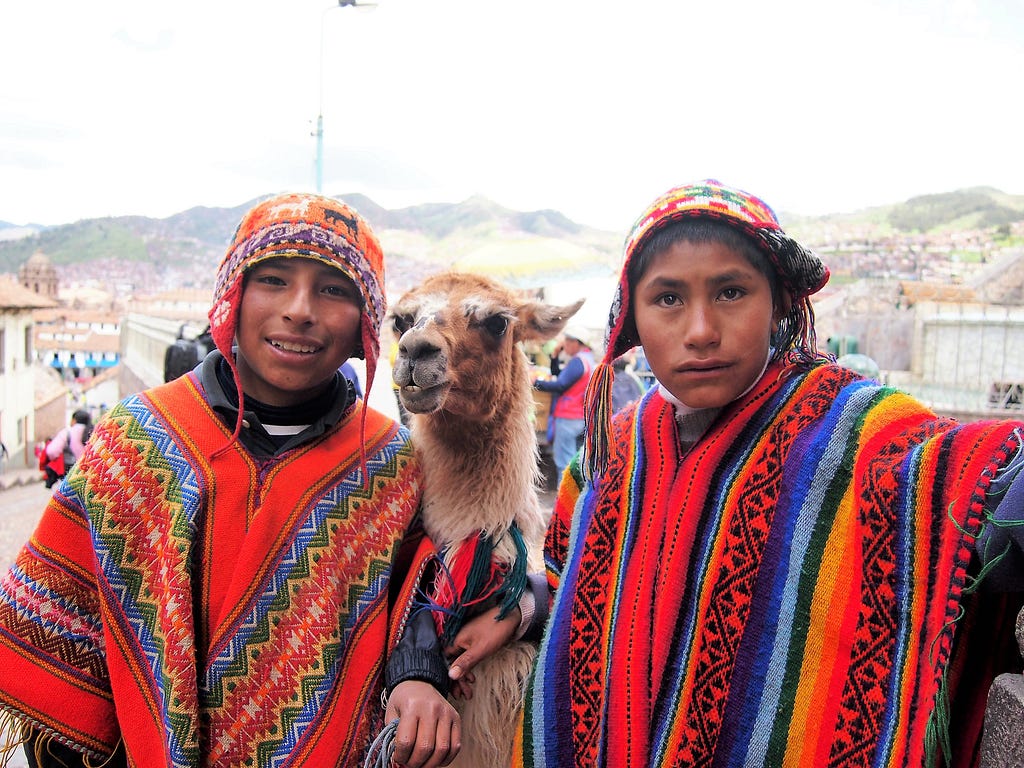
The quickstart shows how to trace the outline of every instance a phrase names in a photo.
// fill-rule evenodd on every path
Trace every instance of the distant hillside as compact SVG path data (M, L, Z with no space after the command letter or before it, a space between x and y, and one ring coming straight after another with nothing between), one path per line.
M989 187L979 187L949 193L928 195L912 198L899 206L894 206L889 214L889 221L895 229L902 231L928 232L942 230L989 229L1024 220L1024 196L1011 196Z
M513 211L479 196L454 204L427 204L392 210L385 209L361 194L340 195L368 219L383 242L389 258L389 270L399 284L414 281L425 272L454 264L461 258L478 258L482 252L493 253L497 243L502 253L566 254L565 248L553 248L555 241L572 244L577 262L585 252L596 262L611 264L617 261L623 235L581 226L555 210ZM207 283L238 221L255 200L232 208L196 207L163 219L132 216L91 219L39 230L35 235L17 237L16 230L0 221L0 272L14 273L38 249L59 267L95 264L91 272L114 265L123 271L145 272L148 280L162 280L177 284ZM981 187L912 198L903 203L820 217L782 215L783 223L792 234L812 245L828 240L827 234L839 231L875 238L891 234L999 228L1024 219L1024 196L1012 196L991 188Z
M790 214L782 216L784 225L794 233L811 241L818 240L822 231L840 229L869 235L882 236L894 234L931 233L993 229L1024 221L1024 196L1007 194L990 187L977 187L951 192L914 197L902 203L868 208L858 211L813 217Z
M32 236L0 241L0 272L14 272L33 252L42 251L54 264L59 266L109 260L135 262L203 258L223 249L240 217L251 204L247 204L233 208L194 208L163 219L133 216L86 219L69 224L42 229Z
M193 208L163 219L133 216L92 219L44 229L28 237L0 239L0 272L14 273L35 251L42 251L54 264L65 269L71 278L100 268L104 273L135 274L135 283L159 280L181 284L208 282L241 216L254 204L255 200L233 208ZM389 281L396 291L430 271L452 266L458 259L472 255L486 245L504 242L526 250L536 243L538 253L552 250L541 244L564 240L574 245L577 258L608 264L617 252L622 234L604 232L577 224L555 210L523 212L507 209L480 196L455 204L426 204L388 211L361 194L338 195L365 216L383 242L389 261Z

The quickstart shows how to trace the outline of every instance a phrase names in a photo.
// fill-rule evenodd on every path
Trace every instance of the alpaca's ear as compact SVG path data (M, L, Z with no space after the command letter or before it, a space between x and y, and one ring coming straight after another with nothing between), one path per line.
M515 341L544 341L558 335L563 329L569 320L584 305L585 299L581 299L574 304L562 306L551 305L539 302L527 302L519 307L517 313L519 320L515 325Z

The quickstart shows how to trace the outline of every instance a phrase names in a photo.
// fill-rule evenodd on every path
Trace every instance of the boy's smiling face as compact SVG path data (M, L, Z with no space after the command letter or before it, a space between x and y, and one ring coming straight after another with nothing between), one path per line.
M724 406L742 394L760 376L767 359L771 336L783 314L774 307L770 281L738 251L720 243L678 241L651 258L646 270L632 290L632 305L636 327L648 361L659 382L687 406L700 409Z
M269 405L286 406L306 401L323 391L342 363L351 356L359 341L362 312L361 296L355 284L338 269L313 259L295 257L269 259L246 271L236 334L238 349L236 360L244 394Z

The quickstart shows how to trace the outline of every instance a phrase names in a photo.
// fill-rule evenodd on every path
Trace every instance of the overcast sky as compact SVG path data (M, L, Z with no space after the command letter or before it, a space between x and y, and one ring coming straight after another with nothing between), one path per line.
M731 0L511 0L381 0L372 8L339 7L323 0L30 1L4 3L0 22L0 222L56 224L105 215L167 216L197 205L235 207L267 192L316 189L316 117L322 112L324 131L323 192L360 192L389 208L424 202L455 202L477 193L520 211L552 207L583 223L623 231L649 200L673 184L711 176L760 194L779 211L812 214L851 210L979 184L1024 195L1024 84L1024 4L1013 0Z

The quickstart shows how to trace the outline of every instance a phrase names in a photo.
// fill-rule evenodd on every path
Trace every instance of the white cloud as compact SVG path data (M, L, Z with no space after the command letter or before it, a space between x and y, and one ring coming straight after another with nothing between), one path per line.
M0 91L0 221L56 223L98 215L140 214L165 216L194 205L236 205L270 191L314 188L315 120L321 107L324 121L324 191L334 194L357 190L389 206L485 195L517 209L555 208L580 221L620 231L657 192L682 181L711 175L758 192L778 209L809 213L857 208L980 183L1024 194L1024 158L1017 139L1024 114L1014 80L1024 68L1022 12L994 0L869 0L857 4L740 0L732 3L551 1L385 0L366 10L333 6L325 0L186 0L157 6L120 0L97 6L54 0L45 4L19 3L6 10L0 38L0 67L10 74Z

